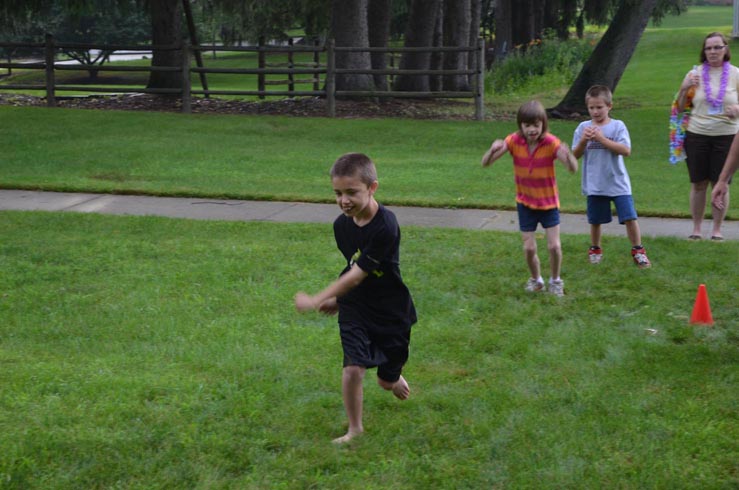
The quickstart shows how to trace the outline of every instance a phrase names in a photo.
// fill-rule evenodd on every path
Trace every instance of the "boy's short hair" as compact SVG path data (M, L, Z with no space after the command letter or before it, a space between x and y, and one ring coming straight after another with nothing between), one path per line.
M360 153L348 153L339 157L332 166L330 172L330 177L349 177L358 176L360 180L368 186L377 180L377 172L374 164L370 158L364 154Z
M725 35L719 32L710 32L704 39L701 45L700 58L700 62L703 63L707 61L707 57L705 53L705 42L709 39L713 37L718 37L722 40L724 47L724 52L723 61L727 62L731 60L730 48L728 40Z
M595 85L590 87L586 93L585 99L587 104L588 99L593 98L602 98L604 102L608 105L612 105L612 99L613 97L610 88L604 85Z
M546 110L540 102L536 100L527 102L520 106L517 113L517 124L519 133L521 134L521 126L523 123L534 124L540 121L542 122L542 136L548 132L548 120Z

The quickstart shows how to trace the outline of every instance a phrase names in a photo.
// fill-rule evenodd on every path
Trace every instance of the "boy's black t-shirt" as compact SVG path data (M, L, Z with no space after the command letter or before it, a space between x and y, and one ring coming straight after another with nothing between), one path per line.
M380 204L377 213L369 223L361 227L356 225L353 219L342 214L334 221L334 232L337 246L348 262L341 274L346 273L355 263L369 275L356 287L338 299L339 309L339 322L353 320L367 322L377 329L396 329L400 327L409 327L416 322L416 311L409 291L401 278L399 263L399 249L401 234L395 215Z

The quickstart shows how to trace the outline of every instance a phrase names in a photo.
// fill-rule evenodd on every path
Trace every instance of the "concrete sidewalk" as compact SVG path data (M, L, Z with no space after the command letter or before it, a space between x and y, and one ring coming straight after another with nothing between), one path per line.
M59 212L63 211L142 216L148 215L203 220L295 222L331 223L340 212L335 204L314 204L306 203L228 200L201 198L179 198L81 193L66 193L12 190L0 190L0 210L31 210ZM468 209L446 209L415 207L387 206L397 214L401 226L421 226L518 232L517 215L515 211ZM646 217L639 217L640 229L644 237L667 236L686 238L692 230L690 220ZM567 234L589 234L589 228L585 215L561 214L561 232ZM727 221L723 227L724 238L739 241L739 221ZM625 236L625 228L615 222L603 226L603 234ZM704 222L704 238L710 231L710 219Z

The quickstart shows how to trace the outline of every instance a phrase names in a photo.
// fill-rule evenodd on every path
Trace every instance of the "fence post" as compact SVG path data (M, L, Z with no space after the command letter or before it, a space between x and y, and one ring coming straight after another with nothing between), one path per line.
M336 42L332 39L328 41L327 48L327 57L326 88L327 109L329 117L335 117L335 52L334 48Z
M53 35L47 33L45 37L45 73L46 91L47 107L56 107L55 90L55 83L54 62L55 56Z
M476 120L484 120L485 115L484 106L485 74L485 44L482 38L477 38L476 61L476 72L475 95L475 116Z
M182 78L182 113L191 113L191 84L190 69L191 51L190 46L186 41L182 41L182 64L181 68Z
M320 67L319 39L318 41L317 37L314 41L313 62L316 69ZM319 91L320 89L319 81L320 81L320 73L313 73L313 91Z
M265 69L265 53L264 48L265 40L264 36L260 36L258 40L258 68L261 70ZM261 92L265 91L265 74L260 72L258 75L258 90ZM259 99L263 99L266 97L260 93Z
M288 91L292 93L295 90L294 84L294 75L292 71L294 67L293 58L293 53L292 49L294 44L292 36L288 40L288 45L290 50L288 52L288 67L290 71L288 75ZM288 98L293 98L292 94Z

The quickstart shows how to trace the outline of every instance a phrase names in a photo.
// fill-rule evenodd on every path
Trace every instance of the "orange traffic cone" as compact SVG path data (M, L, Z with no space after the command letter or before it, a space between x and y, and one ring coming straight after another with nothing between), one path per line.
M694 306L690 320L690 324L696 324L713 325L714 323L712 316L707 293L706 288L704 284L700 284L697 294Z

